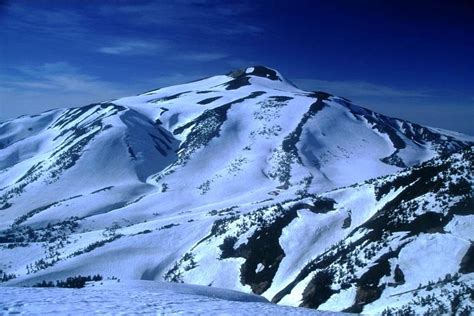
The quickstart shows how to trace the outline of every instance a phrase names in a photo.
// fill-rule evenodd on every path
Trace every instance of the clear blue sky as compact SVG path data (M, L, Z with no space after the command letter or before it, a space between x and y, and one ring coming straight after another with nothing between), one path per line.
M55 107L70 107L138 93L162 86L184 82L206 76L225 73L233 69L256 64L263 64L274 68L302 88L326 91L349 98L356 103L386 114L433 126L474 134L474 1L464 1L237 1L185 0L167 1L88 1L0 0L0 118L4 119L38 112Z

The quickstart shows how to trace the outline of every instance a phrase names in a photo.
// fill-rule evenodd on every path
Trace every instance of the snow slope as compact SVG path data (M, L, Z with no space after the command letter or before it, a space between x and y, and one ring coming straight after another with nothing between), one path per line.
M73 109L60 109L0 123L0 273L7 285L31 285L44 280L64 279L69 276L99 273L127 280L164 280L205 285L256 293L283 304L341 311L382 311L395 300L392 295L459 272L469 283L471 279L472 225L472 137L383 116L327 93L303 91L295 87L276 71L262 66L254 67L185 84L155 90L139 95ZM424 263L410 264L434 251L448 253L437 258L450 263L424 275ZM406 283L391 280L402 271ZM467 259L467 268L460 268Z
M130 281L126 282L106 281L100 283L96 282L83 289L43 288L0 288L0 309L7 314L55 314L67 315L88 314L139 314L144 314L228 315L238 313L239 315L270 314L315 315L332 315L336 313L320 312L308 309L285 307L272 304L260 297L226 290L207 287L176 285L146 281ZM73 311L70 306L74 306Z

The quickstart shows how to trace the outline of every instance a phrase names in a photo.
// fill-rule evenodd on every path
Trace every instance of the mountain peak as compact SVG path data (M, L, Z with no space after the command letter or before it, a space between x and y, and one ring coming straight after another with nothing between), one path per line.
M229 73L227 75L235 79L247 76L254 76L266 78L271 80L280 81L285 81L285 80L281 74L277 71L268 67L260 65L255 65L257 66L252 66L245 68L236 70Z

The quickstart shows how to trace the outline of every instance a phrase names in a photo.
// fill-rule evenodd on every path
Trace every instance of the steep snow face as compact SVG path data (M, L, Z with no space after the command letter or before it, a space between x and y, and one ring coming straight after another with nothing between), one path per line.
M454 253L448 270L439 269L435 274L453 273L459 260L465 262L472 236L472 206L466 196L472 193L472 153L449 155L473 144L472 137L387 117L357 106L344 99L322 92L309 92L298 89L276 71L261 65L223 75L155 90L139 95L73 109L57 110L0 123L0 276L6 280L15 275L7 284L27 284L74 275L99 273L124 279L165 280L223 287L260 294L277 302L326 309L359 311L366 308L381 311L377 301L389 300L391 280L413 254L422 253L424 234L443 233L450 235L435 237L439 247ZM406 290L432 278L434 274L422 279L407 270ZM414 227L438 220L443 224L419 231ZM430 159L429 163L391 175ZM441 177L451 193L442 190ZM449 211L456 206L464 211ZM355 269L350 259L359 263Z
M178 143L169 132L138 112L110 103L101 103L73 109L59 110L44 113L36 117L22 118L1 124L0 142L1 146L0 159L2 167L0 181L0 207L2 211L0 217L0 226L4 228L11 224L19 225L26 221L30 224L46 225L53 220L72 216L83 217L110 211L129 202L143 192L148 192L152 188L144 182L147 177L163 169L175 160ZM117 186L117 192L123 197L115 196L107 201L91 198L95 191L110 189ZM68 206L76 209L73 214L61 210Z

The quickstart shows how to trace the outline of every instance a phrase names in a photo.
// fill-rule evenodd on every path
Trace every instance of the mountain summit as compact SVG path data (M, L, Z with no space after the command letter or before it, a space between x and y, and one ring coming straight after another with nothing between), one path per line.
M283 81L283 78L277 71L267 67L258 65L256 66L248 67L244 69L240 69L229 73L227 75L234 78L238 78L244 76L256 76L266 78L272 80L276 80Z
M34 284L43 280L63 279L69 276L99 273L124 279L165 280L221 287L260 294L278 303L331 310L382 312L385 307L428 309L427 305L411 303L412 294L430 296L424 285L437 288L433 295L447 291L461 302L456 308L463 308L468 294L463 286L472 287L472 155L473 137L384 116L327 93L300 90L272 68L254 66L227 74L151 91L143 94L77 108L53 110L0 123L0 269L7 284ZM439 265L427 267L426 257L435 258ZM437 279L449 276L450 280L439 283Z

